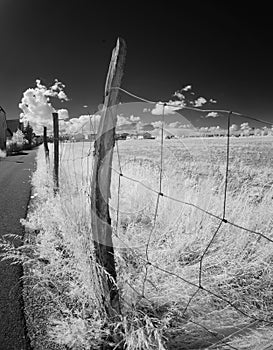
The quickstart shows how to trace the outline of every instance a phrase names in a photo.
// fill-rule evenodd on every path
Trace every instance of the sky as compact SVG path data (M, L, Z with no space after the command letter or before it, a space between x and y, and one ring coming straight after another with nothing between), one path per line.
M86 113L86 104L90 113L94 113L103 101L104 85L112 50L118 37L122 37L127 43L127 53L122 88L152 101L169 101L175 92L190 84L195 92L207 98L211 98L217 101L213 108L231 110L273 122L273 52L272 48L273 36L271 12L268 6L260 2L243 3L198 1L162 2L112 2L47 0L0 0L0 105L6 110L8 119L18 118L21 111L18 106L25 90L35 86L36 79L40 79L47 86L51 85L56 78L66 85L65 90L70 100L62 103L61 108L67 108L71 119ZM136 102L136 100L121 93L120 97L122 102Z

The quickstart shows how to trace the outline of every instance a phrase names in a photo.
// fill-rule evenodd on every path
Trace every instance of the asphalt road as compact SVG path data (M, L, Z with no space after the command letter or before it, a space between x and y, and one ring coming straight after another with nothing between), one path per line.
M24 151L21 155L11 156L0 160L0 236L7 234L15 234L23 237L23 228L20 223L20 218L25 218L27 211L27 206L29 201L31 188L30 183L31 175L34 170L36 150ZM26 333L23 311L22 285L20 278L22 275L22 267L19 265L12 265L7 261L0 261L0 350L29 350L30 346Z

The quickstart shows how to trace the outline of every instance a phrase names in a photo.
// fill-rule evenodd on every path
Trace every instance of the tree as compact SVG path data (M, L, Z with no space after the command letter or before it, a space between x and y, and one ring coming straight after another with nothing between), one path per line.
M237 132L239 128L238 125L234 124L233 123L230 127L230 133L231 135L235 133L236 133L236 130Z
M68 100L66 93L64 91L65 85L56 79L53 85L49 87L47 87L41 83L41 80L37 79L36 82L36 87L27 89L23 94L19 107L23 111L20 115L20 120L26 127L29 123L36 135L37 134L42 135L44 126L50 133L53 128L52 113L58 112L61 120L68 119L68 111L65 109L60 109L58 110L54 108L51 102L53 99L62 100L60 101Z
M31 149L33 137L34 135L33 130L34 129L30 126L29 121L26 126L24 126L22 131L25 139L27 142L27 146L28 144L27 148Z
M267 126L264 126L262 129L262 136L267 136L269 134L269 130Z
M251 128L252 127L250 127L248 122L244 122L246 123L242 123L240 127L242 135L245 136L249 136Z

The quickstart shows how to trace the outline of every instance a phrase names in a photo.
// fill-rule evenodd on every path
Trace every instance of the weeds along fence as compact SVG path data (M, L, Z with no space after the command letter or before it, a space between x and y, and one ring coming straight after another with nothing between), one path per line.
M131 107L133 115L138 107L148 112L160 106L155 132L156 139L142 139L134 138L124 141L115 140L115 152L108 164L98 175L99 186L104 186L105 173L112 175L111 182L110 216L108 221L113 237L108 253L112 254L114 269L103 269L100 264L96 265L96 285L99 304L102 308L114 295L105 295L105 280L112 282L107 286L109 294L114 293L119 300L112 314L126 316L137 311L140 318L151 317L154 326L163 330L162 334L174 348L175 339L180 336L180 348L194 346L198 338L202 339L201 347L209 349L241 349L251 338L244 338L244 344L236 337L240 332L253 327L262 332L272 327L272 278L273 244L272 215L273 177L271 173L272 156L271 152L273 140L271 136L234 138L230 133L232 123L240 119L256 126L273 125L265 121L226 110L207 110L191 107L183 107L183 117L190 126L184 127L187 136L195 131L193 124L197 121L198 128L204 120L204 113L216 112L219 120L225 121L225 136L213 138L190 137L167 139L172 133L167 120L168 103L157 103L137 96L115 85L111 90L116 90L139 102L137 106L133 103L119 103L114 115L110 111L108 118L115 117ZM96 135L98 130L90 115L90 120L66 140L59 143L60 176L58 196L64 205L67 216L75 221L75 240L81 240L83 236L90 242L94 213L91 208L96 146L90 135ZM271 344L273 330L268 338L263 334L263 348ZM77 253L78 257L93 254L91 246L85 245L90 248ZM95 243L93 235L93 244L103 245L106 237L98 237ZM78 134L88 135L77 141ZM134 328L134 333L138 334L139 329ZM122 129L122 124L116 127Z
M161 125L158 131L158 138L154 140L134 139L123 141L116 140L113 160L110 210L112 219L113 243L117 273L117 283L122 313L129 309L139 309L159 319L166 317L169 321L169 329L189 335L199 329L208 333L211 344L206 345L208 349L227 348L237 349L236 343L229 342L231 335L236 334L243 328L272 325L272 220L271 209L273 181L270 166L272 158L269 154L272 144L272 137L233 138L230 134L230 127L234 117L265 125L272 125L268 122L227 111L217 111L226 121L226 136L221 138L198 138L166 139L165 129L167 103L162 103ZM76 209L81 228L90 232L91 208L90 204L92 171L94 164L94 142L90 140L74 141L79 130L65 142L60 142L60 196L66 196ZM147 104L146 108L151 110L157 103L128 94ZM185 107L187 111L202 114L211 111ZM95 135L96 131L90 115L89 134ZM222 331L229 327L228 333ZM118 110L124 107L120 103Z

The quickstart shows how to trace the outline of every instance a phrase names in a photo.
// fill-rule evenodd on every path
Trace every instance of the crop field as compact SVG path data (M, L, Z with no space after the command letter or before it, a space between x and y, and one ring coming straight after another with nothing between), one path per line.
M273 137L254 137L230 138L229 163L227 170L227 141L226 137L214 138L191 138L164 140L163 144L158 140L133 140L119 141L115 148L113 159L111 194L111 213L118 284L122 307L124 341L128 349L195 349L199 348L228 349L262 349L269 344L273 334L270 324L273 310L272 295L272 241L273 151ZM37 210L29 220L29 225L44 227L39 236L39 253L49 261L43 272L52 283L62 288L64 296L56 302L53 290L44 293L47 302L54 305L50 318L53 325L50 332L51 341L62 346L78 345L77 349L87 349L87 344L97 344L102 332L97 320L90 316L94 311L95 298L92 284L86 276L92 276L92 268L87 253L90 246L90 183L92 172L92 158L93 144L87 142L77 143L67 142L60 145L60 196L48 198L49 183L40 176L45 167L43 149L39 149L37 170L33 182L39 197L48 199L41 200ZM99 330L97 335L86 330L95 325ZM250 326L246 333L240 334L239 329ZM61 248L56 250L55 240ZM42 211L46 212L46 218L41 216ZM235 335L222 340L234 332Z

